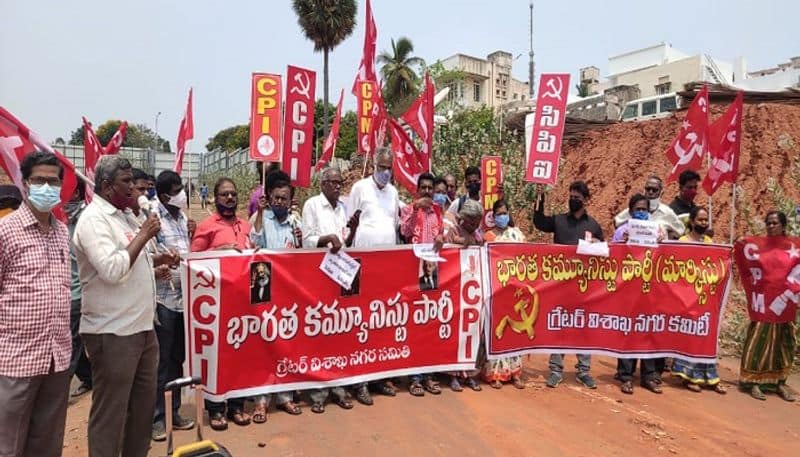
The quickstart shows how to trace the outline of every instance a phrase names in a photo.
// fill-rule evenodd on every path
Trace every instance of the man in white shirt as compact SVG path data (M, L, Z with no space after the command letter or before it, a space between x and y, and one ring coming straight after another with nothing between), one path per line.
M648 198L650 215L649 220L657 222L668 236L671 239L677 239L685 232L685 225L669 206L660 201L663 191L663 182L658 176L652 175L647 178L644 188L644 195ZM629 210L626 209L616 215L614 219L615 227L618 227L630 219Z
M73 240L83 292L80 330L92 368L93 395L88 428L89 456L109 456L144 457L148 451L155 403L159 349L154 329L155 291L154 264L175 264L179 259L171 254L160 254L152 259L146 254L145 246L161 229L157 215L151 213L140 227L131 211L133 189L131 164L121 156L112 155L99 158L95 171L95 195L77 223Z
M303 206L302 219L303 247L309 248L322 247L330 248L331 252L336 253L344 246L351 246L356 230L350 228L357 226L357 216L348 222L344 205L340 199L340 192L343 182L340 171L336 168L331 167L323 170L320 176L321 193L308 199ZM325 403L331 391L333 394L333 401L344 409L351 409L353 405L343 387L335 387L331 389L315 389L310 392L312 403L311 412L320 413L324 412Z
M376 150L374 158L374 171L372 175L356 182L351 189L347 210L349 216L357 221L358 228L355 235L353 245L357 247L375 247L396 245L400 205L396 188L390 183L392 172L393 154L387 147L381 147ZM358 384L356 397L359 402L370 406L373 402L366 383ZM385 395L395 396L397 391L392 382L387 380L377 384L377 389Z

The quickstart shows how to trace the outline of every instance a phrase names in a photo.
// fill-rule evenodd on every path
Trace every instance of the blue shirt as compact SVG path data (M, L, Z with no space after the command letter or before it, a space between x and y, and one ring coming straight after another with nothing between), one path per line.
M262 228L260 232L256 233L254 227L250 234L252 243L256 246L265 249L275 249L294 248L295 244L294 227L299 226L299 222L294 214L289 214L283 222L278 221L274 214L271 210L265 210L262 219Z

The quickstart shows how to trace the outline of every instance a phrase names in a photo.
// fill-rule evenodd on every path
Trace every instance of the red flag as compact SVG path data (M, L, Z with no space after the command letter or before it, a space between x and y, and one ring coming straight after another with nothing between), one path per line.
M787 236L763 237L750 236L738 240L734 245L734 256L749 305L749 313L751 321L776 323L794 322L797 311L797 303L800 296L800 238Z
M192 88L190 88L187 104L183 119L181 121L178 134L176 155L174 167L173 171L178 174L181 174L183 165L183 160L185 151L186 141L193 138L193 126L192 103Z
M124 141L127 131L127 122L123 121L120 125L116 133L112 137L107 145L103 148L102 155L114 155L118 153Z
M311 176L312 164L316 74L314 71L289 65L287 69L286 82L286 104L284 120L283 156L281 162L282 170L290 176L292 183L295 187L309 187L311 183Z
M527 150L525 180L529 182L540 184L553 185L558 181L558 174L566 115L566 110L570 78L570 74L557 74L543 73L540 78L539 87L531 139Z
M378 89L375 96L375 100L372 112L372 121L370 130L370 142L373 148L381 147L385 145L386 141L386 135L388 128L388 121L389 117L387 113L382 95L382 82L378 84Z
M425 171L429 171L431 167L431 157L433 141L434 98L434 87L429 74L426 73L425 80L425 87L423 92L420 96L401 117L422 139L422 144L420 151L422 158L421 162Z
M377 77L375 71L374 65L376 50L377 30L372 13L370 0L366 0L365 27L365 34L362 59L351 92L352 94L357 96L359 92L358 83L362 81L368 81L377 82Z
M344 90L342 89L340 93L340 96L332 126L330 131L324 142L322 156L317 163L315 167L315 171L319 171L325 167L330 161L334 155L336 146L338 140L341 115L343 102Z
M84 129L84 172L87 178L94 181L94 173L97 161L102 154L103 156L103 149L90 124L84 116L82 118ZM93 196L93 189L88 185L85 194L85 199L86 203L90 203Z
M417 182L419 175L426 170L420 161L421 154L414 144L410 139L403 128L396 120L389 118L389 126L392 138L391 147L394 156L393 165L393 170L397 182L407 189L411 194L416 194Z
M712 161L703 183L703 187L708 195L712 195L725 181L735 183L737 177L739 165L741 138L741 131L743 112L743 92L739 91L736 98L723 116L712 123L709 129L709 151Z
M75 190L77 181L74 164L42 140L5 109L0 106L0 165L17 186L24 194L24 188L20 168L20 164L26 155L37 150L54 153L64 168L64 177L62 181L61 196L62 205L70 200ZM53 212L62 223L66 219L59 205Z
M703 89L699 92L690 106L681 126L681 130L673 141L666 152L668 160L672 163L673 167L666 181L671 182L676 181L680 173L686 170L698 170L702 165L702 159L708 148L708 87L704 85Z

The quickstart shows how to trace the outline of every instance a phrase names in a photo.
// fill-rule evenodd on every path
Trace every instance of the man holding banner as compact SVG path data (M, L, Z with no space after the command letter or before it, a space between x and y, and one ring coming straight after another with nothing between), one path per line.
M580 239L604 241L602 229L595 219L588 215L585 205L590 198L590 190L584 181L574 181L569 188L569 212L564 214L547 216L544 213L544 193L541 194L533 212L533 222L535 227L544 232L553 233L553 243L558 244L577 245ZM589 372L591 365L591 354L577 354L578 363L575 367L578 371L577 380L589 389L596 389L596 384ZM563 354L551 354L549 362L550 374L546 383L548 387L555 388L563 379Z
M464 184L467 194L460 196L453 200L447 211L445 216L446 222L446 230L448 231L458 226L458 215L466 200L468 199L476 201L480 203L481 177L481 173L480 168L474 166L470 166L465 169L465 179Z

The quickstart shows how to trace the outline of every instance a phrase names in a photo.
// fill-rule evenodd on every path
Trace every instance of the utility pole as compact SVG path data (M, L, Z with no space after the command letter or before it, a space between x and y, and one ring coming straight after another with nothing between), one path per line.
M529 62L529 98L533 102L535 94L534 78L535 68L534 59L533 36L533 1L531 1L529 5L530 11L530 26L529 35L530 39Z

